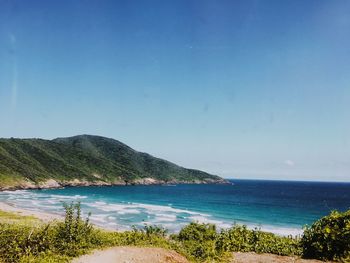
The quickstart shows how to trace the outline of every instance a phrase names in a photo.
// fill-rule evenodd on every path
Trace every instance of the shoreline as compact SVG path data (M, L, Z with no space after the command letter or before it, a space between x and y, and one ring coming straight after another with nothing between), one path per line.
M193 185L206 185L211 184L216 185L220 184L229 185L235 185L228 180L224 179L220 180L200 181L179 181L175 180L171 181L167 181L158 180L151 178L145 178L129 182L123 181L113 182L95 181L91 182L82 180L75 179L71 181L67 182L60 182L53 179L48 180L39 184L35 184L30 182L27 182L12 186L0 186L0 192L6 191L29 190L55 189L60 189L70 187L88 187L92 186L97 187L102 187L125 186L154 186L165 185L163 186L172 185L186 185L184 184Z
M2 201L0 201L0 211L14 213L20 216L31 216L37 219L43 223L48 223L56 221L64 221L64 217L65 216L52 213L40 211L35 211L23 208L20 208L6 202ZM103 227L94 223L90 222L94 227L103 230L108 231L112 231L123 232L122 230L118 230L106 227L105 226Z
M46 212L29 210L27 209L16 207L16 206L3 201L0 201L0 210L3 211L8 212L15 213L22 216L32 216L42 221L47 223L48 222L56 220L60 220L64 219L64 217L56 214Z
M32 216L36 218L45 223L57 220L63 220L65 215L61 215L43 211L36 211L18 207L5 201L0 201L0 211L10 212L18 214L24 216ZM251 230L258 229L262 231L272 233L276 235L283 236L297 236L303 234L303 230L301 229L277 227L272 225L261 226L253 224L246 224L247 228ZM123 232L128 230L123 228L115 229L116 228L101 225L90 220L91 224L98 228L108 231L112 231ZM206 223L206 221L198 221L198 223ZM213 223L219 228L220 228L220 225ZM244 225L243 223L238 225Z

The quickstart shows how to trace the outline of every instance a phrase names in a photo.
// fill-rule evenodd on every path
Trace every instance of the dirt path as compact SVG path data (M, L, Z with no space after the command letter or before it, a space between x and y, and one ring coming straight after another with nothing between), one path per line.
M177 253L173 251L160 248L150 248L128 247L116 247L108 249L96 251L91 254L83 256L74 260L73 259L73 263L134 263L188 263L187 259Z
M74 260L73 263L148 263L189 263L189 261L185 258L174 251L160 248L151 248L129 247L117 247L108 249L96 251L89 255L85 255ZM295 257L281 256L270 254L242 253L236 252L238 253L233 253L233 260L229 263L321 263L324 261L302 259Z
M246 253L242 253L236 252L238 253L233 253L234 257L234 259L230 262L233 263L319 263L323 262L324 263L323 261L315 260L308 260L302 259L295 257L281 256L270 254L266 254Z

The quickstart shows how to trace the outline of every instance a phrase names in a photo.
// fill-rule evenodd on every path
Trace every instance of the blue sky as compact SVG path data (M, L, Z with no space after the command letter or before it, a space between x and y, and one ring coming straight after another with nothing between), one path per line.
M204 1L140 1L81 1L34 1L0 0L0 137L39 137L48 139L79 134L95 134L115 138L135 148L172 161L184 166L201 169L227 177L308 180L350 181L350 1Z

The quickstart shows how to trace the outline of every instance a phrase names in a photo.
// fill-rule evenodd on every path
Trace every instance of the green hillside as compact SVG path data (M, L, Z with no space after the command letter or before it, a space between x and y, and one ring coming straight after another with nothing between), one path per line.
M172 163L134 150L128 146L116 140L98 136L82 135L66 138L58 138L53 140L33 139L0 139L0 189L50 187L55 187L71 185L114 185L137 184L194 183L225 183L226 181L219 177L201 171L183 168Z

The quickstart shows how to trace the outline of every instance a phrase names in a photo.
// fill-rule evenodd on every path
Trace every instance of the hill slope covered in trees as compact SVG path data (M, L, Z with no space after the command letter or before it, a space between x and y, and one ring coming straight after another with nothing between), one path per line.
M139 152L116 140L99 136L85 135L73 136L75 137L59 138L53 140L33 139L0 139L0 189L43 188L83 185L115 185L138 184L164 184L187 183L228 183L223 178L197 170L184 168L162 159L156 158L146 153Z

